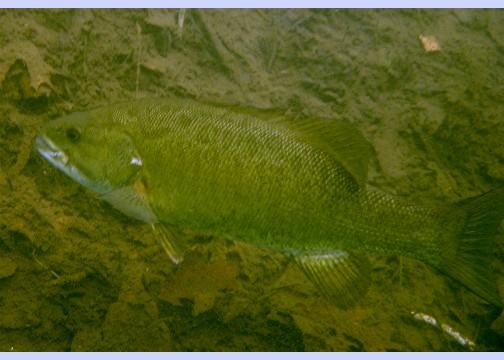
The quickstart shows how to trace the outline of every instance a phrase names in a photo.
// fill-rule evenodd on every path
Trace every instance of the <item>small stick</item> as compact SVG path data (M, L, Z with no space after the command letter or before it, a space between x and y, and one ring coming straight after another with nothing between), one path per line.
M32 254L34 261L38 264L43 268L48 271L57 279L61 278L60 277L56 272L51 269L46 265L44 264L36 257L35 252L34 250Z
M178 13L178 17L177 21L178 25L179 36L182 37L183 25L184 25L185 15L186 9L182 8L181 8Z

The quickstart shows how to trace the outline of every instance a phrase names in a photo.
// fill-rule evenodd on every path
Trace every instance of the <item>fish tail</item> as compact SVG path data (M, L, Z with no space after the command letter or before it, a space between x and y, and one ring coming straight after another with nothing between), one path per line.
M492 304L502 307L502 301L499 295L491 266L494 248L494 240L504 214L504 187L502 187L473 198L466 199L454 204L458 216L462 215L462 226L458 229L457 233L446 241L441 252L441 261L438 268L457 280L470 290Z

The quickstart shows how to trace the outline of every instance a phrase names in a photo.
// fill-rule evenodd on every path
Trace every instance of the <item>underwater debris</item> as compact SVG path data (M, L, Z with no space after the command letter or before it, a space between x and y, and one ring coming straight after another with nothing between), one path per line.
M279 42L277 36L271 36L269 37L265 37L259 38L258 43L258 47L261 58L262 56L264 67L269 73L273 67L278 56Z
M177 21L179 32L180 37L182 34L184 24L186 9L180 9L177 16Z
M48 266L38 259L38 258L35 253L35 251L33 251L32 256L33 260L40 266L44 269L50 272L54 278L59 279L60 279L60 275L58 274Z
M429 36L420 34L419 37L420 41L421 41L425 51L428 52L434 52L441 51L441 48L437 40L434 36Z
M35 45L28 41L11 42L2 49L2 56L0 59L0 82L4 88L6 79L15 72L16 68L20 66L26 69L30 78L23 81L23 92L26 97L48 96L53 88L51 81L51 75L55 72L53 68L45 62L39 50Z
M474 349L475 343L471 340L465 337L448 325L443 323L440 324L433 316L423 313L419 313L412 311L411 313L416 320L422 321L426 323L442 330L454 339L458 343L463 346L467 347L472 350Z

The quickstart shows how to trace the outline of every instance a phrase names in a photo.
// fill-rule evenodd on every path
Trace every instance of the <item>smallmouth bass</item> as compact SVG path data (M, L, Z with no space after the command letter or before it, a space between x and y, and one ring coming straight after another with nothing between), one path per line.
M183 229L231 238L290 254L310 280L329 298L352 304L367 289L370 271L366 254L378 253L400 255L418 259L438 269L489 302L501 306L501 301L489 267L493 239L504 213L504 190L500 189L457 203L432 207L416 205L365 186L370 145L352 125L342 121L310 119L296 120L249 109L241 111L233 107L207 104L189 100L148 100L130 102L64 116L45 125L36 140L36 148L45 159L127 215L167 230L159 233L164 248L175 262L181 261L183 254L170 229Z

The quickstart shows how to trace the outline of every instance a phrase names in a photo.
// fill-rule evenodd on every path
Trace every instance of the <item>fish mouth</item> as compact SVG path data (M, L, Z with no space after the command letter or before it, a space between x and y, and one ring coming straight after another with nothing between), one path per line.
M68 166L69 160L68 156L53 143L53 142L42 135L38 135L36 139L36 148L40 155L50 162L52 164L58 168L64 170L63 168Z
M36 148L40 155L44 158L55 167L73 179L77 181L82 184L87 184L88 182L87 178L70 162L69 157L66 153L59 148L56 144L44 135L39 135L36 139Z
M36 137L35 144L36 149L42 157L46 159L49 163L77 182L101 194L105 194L113 190L107 182L102 181L92 180L82 171L75 166L70 160L68 155L63 151L52 141L44 135L40 135Z

